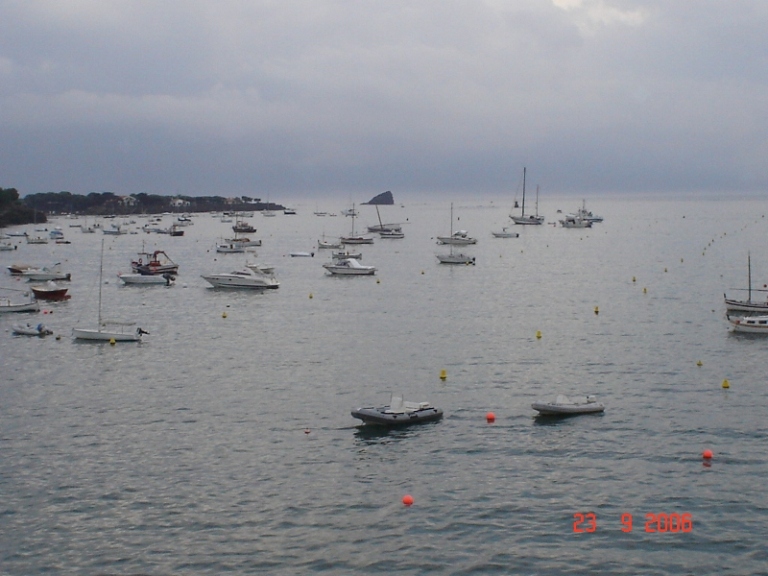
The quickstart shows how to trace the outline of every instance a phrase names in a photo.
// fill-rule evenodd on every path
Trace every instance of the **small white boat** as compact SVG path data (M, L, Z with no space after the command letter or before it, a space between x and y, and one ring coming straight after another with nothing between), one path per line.
M161 285L170 286L175 282L175 277L170 273L146 275L147 274L133 273L128 274L118 274L118 278L125 284L136 285Z
M471 245L477 243L477 239L469 236L466 230L458 230L448 237L437 237L438 243L446 245Z
M507 227L503 227L502 231L492 231L492 235L497 238L515 238L519 237L519 233L510 231Z
M136 325L131 322L122 322L102 319L102 297L103 275L103 260L104 240L102 239L99 279L98 320L96 329L77 328L73 328L72 332L75 339L92 341L123 342L135 342L140 341L143 335L148 333L139 327L134 331L127 328Z
M16 246L10 242L4 241L5 242L0 242L0 251L12 251L18 248Z
M329 263L323 264L323 267L330 273L334 275L374 275L377 269L373 266L367 266L360 264L358 260L353 258L344 259Z
M573 415L591 413L599 413L604 411L605 407L602 403L598 403L596 397L592 395L568 398L570 397L563 395L558 395L553 402L535 402L531 405L533 409L538 411L540 415L555 416Z
M43 237L39 236L37 237L33 237L27 236L26 240L28 245L29 244L48 244L48 238Z
M563 228L592 228L592 221L586 220L576 215L569 214L559 221Z
M238 243L220 244L222 243L216 245L216 252L221 253L245 253L245 246Z
M404 235L403 231L389 230L379 232L380 238L385 239L404 239Z
M219 288L235 288L258 289L275 289L279 287L279 283L275 277L269 274L264 273L257 269L250 268L246 268L242 270L236 270L228 273L224 273L204 275L201 276L213 286Z
M292 257L313 257L315 253L311 252L302 251L299 251L295 252L291 252L290 255Z
M731 324L734 332L758 334L768 334L768 315L742 316L733 316L727 315L726 317Z
M0 298L0 313L23 312L35 312L40 310L38 302L35 300L25 302L17 303L12 302L9 298L4 298Z
M47 328L44 324L40 323L36 325L32 325L29 323L24 324L16 324L12 326L13 333L17 335L32 336L44 336L54 334L51 330Z
M69 280L71 280L71 274L62 272L60 267L60 263L57 263L50 267L34 268L28 269L22 272L21 276L31 281Z
M445 264L462 265L475 265L475 257L462 253L456 252L452 252L448 254L438 254L436 255L440 263Z

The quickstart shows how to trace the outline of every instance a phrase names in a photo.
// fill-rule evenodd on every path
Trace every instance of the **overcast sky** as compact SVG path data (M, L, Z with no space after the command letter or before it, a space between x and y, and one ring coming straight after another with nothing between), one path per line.
M755 192L768 189L768 0L338 0L0 0L0 184L25 194L48 191L270 196L274 200L338 194L368 197L385 190L406 194L502 194L516 190L523 166L544 191L585 195L622 192Z

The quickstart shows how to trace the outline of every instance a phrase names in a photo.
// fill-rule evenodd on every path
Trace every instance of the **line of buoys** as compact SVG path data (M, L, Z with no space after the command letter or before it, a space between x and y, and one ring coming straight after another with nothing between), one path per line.
M727 389L731 388L730 387L730 385L728 379L724 379L722 383L722 388Z
M447 377L447 371L444 369L443 368L440 372L439 377L441 380L445 381Z
M113 346L116 344L116 340L113 338L112 337L109 341L109 344Z
M645 294L647 293L647 289L645 286L643 289L643 293Z
M222 318L227 318L227 313L225 312L222 313Z
M313 299L313 294L311 293L309 293L309 299Z
M701 360L698 360L696 364L697 366L701 367L703 364Z
M597 315L599 314L599 308L600 307L596 306L594 308L594 314Z
M539 339L543 338L542 337L542 334L540 330L537 330L536 334L536 338Z

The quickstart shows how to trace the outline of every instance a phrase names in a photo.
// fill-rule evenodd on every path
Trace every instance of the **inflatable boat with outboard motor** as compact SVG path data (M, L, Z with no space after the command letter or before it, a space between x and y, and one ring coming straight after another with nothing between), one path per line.
M606 408L602 403L598 403L596 397L592 395L569 398L563 395L558 395L556 399L552 402L547 403L543 402L536 402L531 405L533 409L538 411L541 415L556 416L603 412Z
M427 402L410 402L404 401L401 395L393 394L391 398L390 405L381 407L362 407L352 410L351 415L355 418L362 420L366 424L370 424L393 427L439 420L443 415L443 410L432 406Z

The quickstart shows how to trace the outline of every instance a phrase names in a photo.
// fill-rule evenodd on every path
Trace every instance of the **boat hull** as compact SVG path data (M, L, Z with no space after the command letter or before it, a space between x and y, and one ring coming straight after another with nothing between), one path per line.
M170 274L156 275L155 274L149 275L138 273L136 274L122 274L118 276L124 284L139 285L170 285L174 279Z
M39 305L36 301L27 303L16 304L0 302L0 314L3 313L30 312L35 312L40 310Z
M388 407L379 407L381 408L369 407L365 407L357 408L351 411L351 415L355 418L362 420L365 424L389 427L397 427L436 421L441 419L443 415L442 409L431 407L419 410L393 413L388 411Z
M437 256L439 262L443 264L462 265L475 265L475 258L462 254L442 254Z
M762 315L760 316L753 316L735 317L727 316L727 318L732 325L733 331L736 332L754 334L768 334L768 315Z
M104 331L88 329L73 328L73 335L76 339L94 341L100 341L131 342L140 341L142 333L140 329L135 332L130 332L128 333L116 331Z
M278 281L270 279L252 279L248 277L241 278L235 277L231 277L227 275L203 275L202 277L214 287L217 288L243 289L253 289L257 290L268 289L276 289L280 286Z
M759 303L748 301L740 301L725 298L726 309L732 311L755 312L766 314L768 314L768 302Z
M604 412L605 408L603 404L597 402L580 405L561 405L549 403L534 403L531 405L533 409L538 411L540 415L551 416L563 416L583 414L598 413Z

